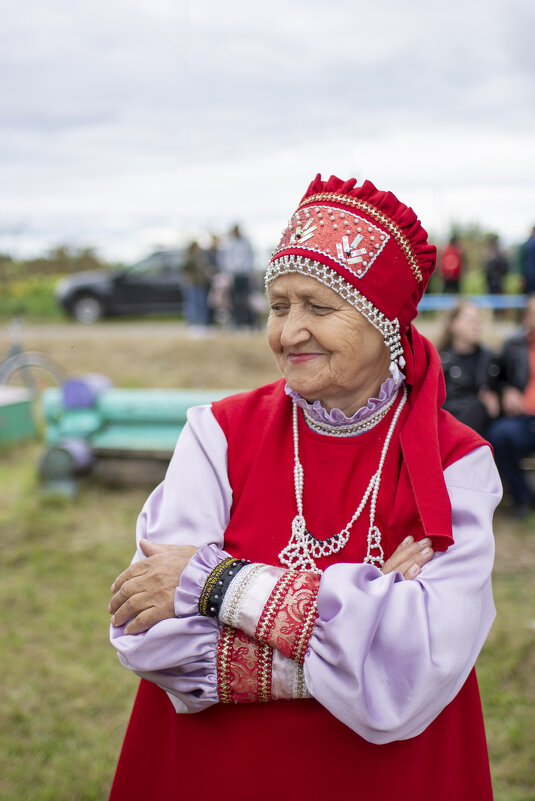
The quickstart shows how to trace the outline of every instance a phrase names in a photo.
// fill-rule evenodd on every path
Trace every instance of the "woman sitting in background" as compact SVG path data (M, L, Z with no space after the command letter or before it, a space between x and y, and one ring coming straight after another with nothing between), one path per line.
M491 350L481 344L481 321L479 308L469 301L462 301L448 312L444 329L441 337L437 343L445 379L447 397L442 407L459 420L484 435L491 421L498 416L500 410L498 396L494 389L499 370L496 359Z

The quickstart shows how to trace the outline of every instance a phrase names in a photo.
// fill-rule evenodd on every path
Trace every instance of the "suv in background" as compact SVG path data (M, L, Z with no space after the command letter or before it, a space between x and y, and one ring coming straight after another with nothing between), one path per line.
M78 273L61 279L56 288L56 298L70 316L81 323L88 324L95 323L104 316L121 315L135 315L159 312L179 312L182 307L182 287L181 268L184 257L184 250L168 250L156 252L141 261L120 270L104 270Z

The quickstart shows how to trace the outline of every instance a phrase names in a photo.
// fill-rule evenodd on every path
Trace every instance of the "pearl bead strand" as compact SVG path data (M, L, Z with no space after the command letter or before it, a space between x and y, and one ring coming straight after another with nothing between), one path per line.
M342 530L325 540L316 540L307 529L303 507L304 471L299 456L298 411L297 404L293 402L292 417L294 452L294 486L297 509L297 514L292 521L290 542L279 554L280 563L292 569L322 574L314 560L323 557L327 557L339 552L348 542L352 527L364 509L371 495L367 542L367 552L364 562L382 567L384 563L384 554L381 544L381 532L375 524L375 518L378 492L380 487L382 471L392 436L402 410L407 400L407 391L404 385L402 398L394 414L384 442L377 470L372 476L361 500L350 521Z

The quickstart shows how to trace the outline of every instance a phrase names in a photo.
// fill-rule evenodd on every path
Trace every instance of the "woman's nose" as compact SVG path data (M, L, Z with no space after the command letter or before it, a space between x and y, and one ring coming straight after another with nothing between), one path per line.
M310 338L310 332L306 324L305 316L301 311L290 309L285 319L281 334L281 345L286 348L291 347L300 343L305 342Z

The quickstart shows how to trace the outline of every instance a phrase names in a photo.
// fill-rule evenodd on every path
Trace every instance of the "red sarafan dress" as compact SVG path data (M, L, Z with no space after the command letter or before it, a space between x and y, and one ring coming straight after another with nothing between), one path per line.
M369 742L335 717L314 698L262 703L216 704L197 714L177 714L165 691L142 679L127 732L111 795L111 801L205 801L211 797L224 801L292 801L365 799L407 801L489 801L492 797L486 742L476 677L473 668L458 694L418 736L379 745ZM228 475L233 495L230 521L224 536L224 548L233 556L280 566L278 555L288 542L291 522L296 513L293 474L293 449L290 400L281 381L252 392L234 396L213 404L212 412L228 443ZM300 415L299 426L301 457L306 476L303 502L310 532L337 532L349 521L378 461L394 409L371 430L351 438L334 438L312 431ZM414 408L410 398L395 429L385 462L375 519L383 534L384 555L389 556L408 533L419 539L426 534L405 457L402 430ZM483 444L478 436L439 410L436 427L439 458L443 470ZM336 562L361 563L366 553L367 517L362 515L355 524L349 541L341 552L317 563L324 570ZM452 513L437 507L436 550L445 550L449 544L441 516ZM434 491L430 473L430 492Z

